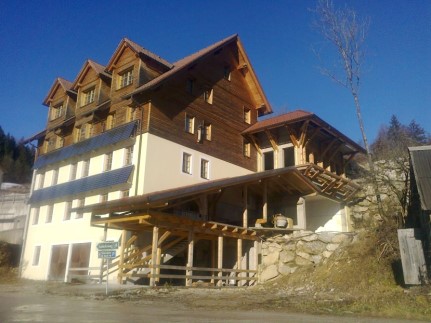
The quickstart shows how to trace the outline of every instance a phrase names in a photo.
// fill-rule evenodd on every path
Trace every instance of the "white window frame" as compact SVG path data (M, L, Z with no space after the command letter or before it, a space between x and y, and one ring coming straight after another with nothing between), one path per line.
M53 186L58 184L59 172L59 170L57 169L53 169L52 172L52 178L51 185Z
M191 175L192 173L192 154L185 152L183 152L182 157L182 171L184 174L188 174Z
M124 149L124 166L127 166L132 165L133 161L133 154L134 146L129 146Z
M93 87L88 89L84 91L83 92L83 106L93 103L95 100L95 87Z
M82 161L81 178L88 177L89 175L90 164L90 160L88 159L86 159Z
M209 160L203 158L201 159L200 170L200 177L203 179L207 179L208 181L209 177L210 164Z
M251 124L251 109L250 109L246 107L244 107L243 114L244 122L248 124Z
M108 171L112 170L113 160L113 152L108 152L110 153L106 153L104 157L104 166L103 171Z
M118 74L119 76L118 90L132 84L133 82L133 67L132 67L125 70Z
M190 115L186 113L185 118L185 132L192 134L196 133L195 132L194 127L195 129L195 117Z
M72 163L70 166L69 180L72 181L76 179L77 173L77 163Z
M251 143L246 141L244 141L243 146L243 155L248 158L252 157L251 156Z
M78 208L81 207L85 206L85 199L83 198L79 199L77 199L77 204L76 204ZM77 211L75 215L75 219L82 219L84 214L82 211Z

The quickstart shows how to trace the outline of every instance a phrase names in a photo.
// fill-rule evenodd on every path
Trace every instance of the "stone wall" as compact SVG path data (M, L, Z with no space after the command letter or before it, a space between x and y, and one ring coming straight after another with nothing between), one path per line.
M379 161L375 162L377 177L376 176L379 191L382 202L383 209L391 216L398 213L405 215L406 210L400 202L404 197L408 203L409 183L409 163L401 158L397 161ZM362 187L362 190L358 192L355 199L350 206L353 219L360 220L373 220L378 214L378 209L373 186L371 180L365 177L354 181Z
M276 236L269 238L262 243L262 261L260 278L260 282L264 282L280 276L286 276L296 271L299 267L317 265L323 262L332 255L336 249L351 242L355 234L353 233L327 232L314 233L314 232L300 230L302 231L295 231L290 234Z

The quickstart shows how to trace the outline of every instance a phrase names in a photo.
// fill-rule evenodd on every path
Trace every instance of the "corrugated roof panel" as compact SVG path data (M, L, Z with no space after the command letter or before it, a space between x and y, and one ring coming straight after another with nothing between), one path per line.
M91 176L65 183L33 191L33 192L28 203L39 203L44 201L57 199L80 194L99 189L110 187L117 185L126 183L129 179L133 170L134 165L129 166L114 170Z
M38 169L50 164L56 163L75 156L81 155L100 148L118 143L131 137L138 121L135 121L130 123L120 126L101 134L81 142L79 142L73 145L65 147L39 157L34 164L33 169Z
M431 210L431 146L424 146L420 147L410 147L409 149L414 173L419 194L421 202L421 206L423 210Z

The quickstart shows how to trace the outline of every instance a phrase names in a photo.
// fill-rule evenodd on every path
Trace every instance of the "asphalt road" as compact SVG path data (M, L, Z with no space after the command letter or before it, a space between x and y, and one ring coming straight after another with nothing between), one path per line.
M61 296L16 289L12 290L0 290L0 322L4 323L9 322L130 322L305 322L401 322L403 321L369 318L339 317L260 311L238 311L208 310L204 308L194 309L183 308L180 304L162 302L158 300L132 301L123 302L110 299L94 299L77 296Z

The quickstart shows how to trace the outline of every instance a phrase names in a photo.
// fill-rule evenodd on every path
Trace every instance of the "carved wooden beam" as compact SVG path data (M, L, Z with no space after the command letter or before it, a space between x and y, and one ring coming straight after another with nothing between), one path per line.
M304 146L304 145L306 138L307 131L310 120L306 120L303 125L302 125L300 130L301 132L300 138L299 141L300 146Z
M260 155L262 155L262 152L258 144L257 139L254 135L249 135L249 138L251 142L259 154Z
M274 137L270 132L271 131L265 130L266 136L267 134L268 140L269 140L274 151L278 151L278 146Z
M297 137L292 128L286 125L285 126L286 128L292 143L295 147L301 147L299 146L299 142L297 138Z

